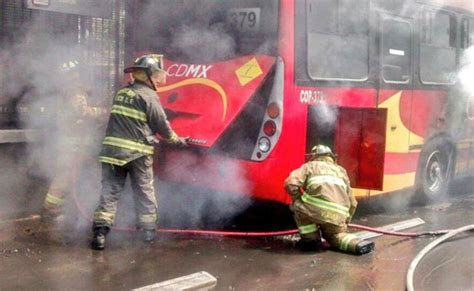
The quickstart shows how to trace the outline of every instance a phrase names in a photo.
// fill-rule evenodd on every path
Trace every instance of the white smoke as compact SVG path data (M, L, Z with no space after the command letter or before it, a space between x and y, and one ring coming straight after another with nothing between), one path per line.
M466 91L470 98L474 98L474 45L464 51L461 60L461 68L458 75L459 80L462 87Z
M51 181L58 172L59 151L64 150L64 137L73 134L72 130L73 124L65 124L58 119L59 110L65 116L72 116L71 108L63 105L71 101L67 99L77 87L76 79L61 71L62 63L77 59L81 63L78 75L90 77L88 81L82 78L86 94L97 88L105 88L105 84L91 74L92 70L86 63L85 57L93 47L80 46L77 42L77 28L60 33L48 32L43 28L47 26L45 17L32 17L21 27L12 42L3 45L0 51L0 92L2 104L12 103L17 107L12 109L16 124L9 126L36 130L41 134L37 140L26 145L18 145L16 149L27 148L16 157L10 157L8 171L16 172L21 178L11 179L11 173L0 176L0 185L11 185L0 206L0 212L7 211L11 214L40 211L42 203ZM80 148L84 155L90 158L86 165L91 173L98 166L97 157L97 144ZM94 125L88 129L87 136L78 136L83 139L95 139L98 144L103 129ZM69 189L65 196L67 203L65 210L66 215L76 211L71 204L72 199L71 194L77 185L68 185ZM92 191L79 193L84 201L97 201L100 187ZM79 180L78 184L92 184L99 179L97 174L84 180ZM5 203L5 199L11 195L24 198L19 199L22 203ZM95 101L104 99L109 96L95 96L87 101L94 107ZM73 171L75 164L59 171ZM34 201L35 205L30 204Z
M202 28L185 25L182 26L177 29L174 34L171 43L172 48L181 52L186 60L198 60L203 63L213 61L226 59L235 54L235 40L228 34L225 31L222 24L218 24ZM214 44L211 46L208 44Z
M201 156L185 155L174 159L165 161L170 164L166 169L171 177L179 177L185 183L178 183L159 181L157 187L159 202L159 214L163 219L164 224L182 227L223 226L236 215L245 210L252 203L250 198L251 184L245 179L245 175L239 161L225 158L218 155L207 155ZM204 184L211 187L202 186ZM214 190L212 188L221 190Z

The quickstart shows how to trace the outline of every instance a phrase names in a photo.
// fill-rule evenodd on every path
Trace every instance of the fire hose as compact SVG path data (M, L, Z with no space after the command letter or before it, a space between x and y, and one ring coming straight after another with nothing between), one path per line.
M376 233L393 236L415 238L425 236L442 236L428 244L424 249L423 248L411 262L406 275L406 287L408 291L414 291L414 286L413 281L415 269L425 255L437 246L452 237L460 233L474 230L474 225L470 225L452 230L447 230L420 232L403 232L389 231L357 224L348 224L347 226L354 229L363 230ZM298 229L292 229L280 231L253 232L231 231L203 230L187 229L156 229L158 233L186 234L191 235L221 236L230 237L266 237L292 235L298 233ZM84 210L79 203L76 192L76 187L73 187L74 189L72 194L76 208L82 217L86 220L91 221ZM113 230L132 232L137 231L137 229L117 226Z
M155 230L159 233L185 234L192 235L220 236L231 237L266 237L292 235L298 233L298 229L293 229L278 231L253 232L233 231L205 230L187 229L164 229L162 228ZM446 234L449 230L436 231L432 232L422 232L418 233L410 232L403 232L389 231L357 224L348 224L347 226L350 228L372 232L386 235L404 237L409 237L413 238L423 236L434 236ZM74 189L72 194L75 206L79 213L86 221L92 221L81 206L76 193L76 187L73 187ZM118 226L114 226L113 230L131 232L138 231L134 228Z

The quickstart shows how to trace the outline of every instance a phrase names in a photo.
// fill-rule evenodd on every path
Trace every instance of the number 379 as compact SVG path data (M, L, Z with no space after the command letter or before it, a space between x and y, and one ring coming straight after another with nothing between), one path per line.
M254 31L258 29L258 11L250 10L234 10L229 12L228 17L229 24L234 28L238 30L243 32L248 31Z

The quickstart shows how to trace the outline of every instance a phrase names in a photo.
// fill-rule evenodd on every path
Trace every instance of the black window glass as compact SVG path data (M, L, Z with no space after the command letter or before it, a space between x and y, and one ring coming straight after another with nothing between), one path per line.
M368 75L368 16L369 4L368 0L308 0L306 9L307 13L307 46L308 74L312 79L327 80L343 80L364 81Z

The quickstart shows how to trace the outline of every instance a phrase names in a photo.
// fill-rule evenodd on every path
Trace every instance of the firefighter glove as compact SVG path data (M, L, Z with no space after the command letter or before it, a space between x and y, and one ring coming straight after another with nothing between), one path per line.
M188 145L189 136L185 136L187 137L178 137L177 142L177 146L182 147L187 147Z

